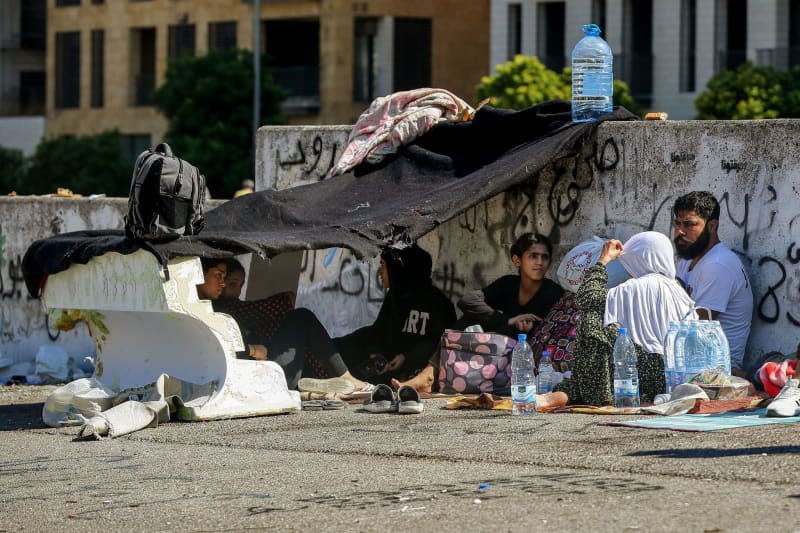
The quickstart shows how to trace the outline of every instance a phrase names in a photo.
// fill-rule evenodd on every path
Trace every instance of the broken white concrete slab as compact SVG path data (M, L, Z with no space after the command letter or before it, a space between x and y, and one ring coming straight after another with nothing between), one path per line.
M239 360L235 356L244 346L237 323L228 315L214 312L210 301L199 299L196 288L203 280L201 263L197 257L175 258L168 263L169 280L165 277L155 257L151 253L141 250L129 255L110 253L91 259L86 265L75 264L65 271L49 276L41 298L54 323L65 330L79 322L85 323L97 346L97 367L94 377L116 391L152 384L163 373L194 384L216 383L216 391L206 403L189 408L185 417L195 421L294 412L301 410L299 393L288 390L282 368L276 362Z

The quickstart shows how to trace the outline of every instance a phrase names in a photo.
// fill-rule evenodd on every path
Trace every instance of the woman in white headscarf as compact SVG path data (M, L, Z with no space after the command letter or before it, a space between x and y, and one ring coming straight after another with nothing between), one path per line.
M567 394L570 404L603 405L613 403L613 345L619 333L619 327L626 327L636 347L641 401L652 402L656 394L665 392L665 385L662 340L671 321L695 319L694 303L675 279L676 274L672 244L666 236L657 232L643 232L633 236L624 244L614 239L606 241L597 263L588 270L576 295L576 301L581 313L577 336L572 378L563 382L555 388ZM609 277L605 266L616 258L633 278L611 289L605 288Z

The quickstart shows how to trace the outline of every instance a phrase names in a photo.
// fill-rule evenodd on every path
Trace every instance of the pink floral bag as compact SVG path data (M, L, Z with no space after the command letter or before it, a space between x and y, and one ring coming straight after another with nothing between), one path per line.
M439 391L446 394L476 394L485 392L506 396L510 394L511 374L511 353L517 340L495 333L482 333L445 330L442 336L440 350Z

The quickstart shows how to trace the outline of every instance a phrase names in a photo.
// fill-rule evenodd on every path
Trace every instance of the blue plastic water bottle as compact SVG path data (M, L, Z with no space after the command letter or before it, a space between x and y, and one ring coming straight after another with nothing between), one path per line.
M576 45L572 53L572 118L574 122L583 122L597 120L601 115L612 112L613 107L613 54L607 42L600 37L601 29L595 24L590 24L580 27L585 35Z

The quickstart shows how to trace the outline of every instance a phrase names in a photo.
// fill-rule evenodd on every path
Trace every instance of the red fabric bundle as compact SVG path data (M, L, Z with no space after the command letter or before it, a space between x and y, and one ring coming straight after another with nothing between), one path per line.
M789 381L787 380L796 376L797 359L793 360L786 360L779 362L767 362L759 369L758 374L760 380L766 392L772 397L776 397L783 387Z

